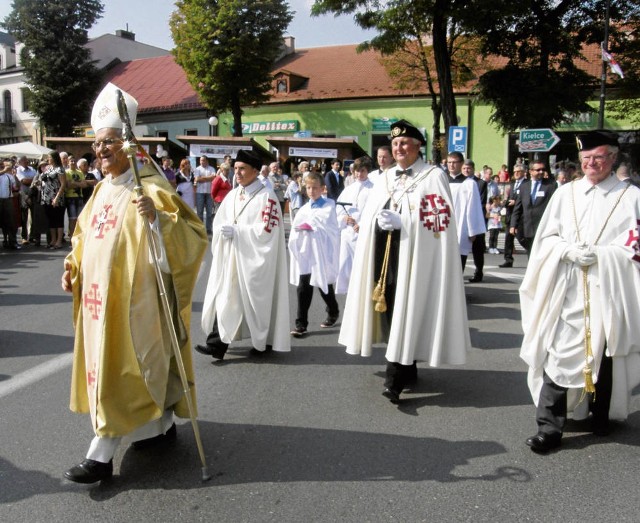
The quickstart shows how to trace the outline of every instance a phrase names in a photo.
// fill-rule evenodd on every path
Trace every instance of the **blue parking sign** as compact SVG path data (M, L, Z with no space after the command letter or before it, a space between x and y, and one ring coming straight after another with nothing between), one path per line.
M452 126L449 128L448 145L448 152L456 152L465 153L467 148L467 127L457 126Z

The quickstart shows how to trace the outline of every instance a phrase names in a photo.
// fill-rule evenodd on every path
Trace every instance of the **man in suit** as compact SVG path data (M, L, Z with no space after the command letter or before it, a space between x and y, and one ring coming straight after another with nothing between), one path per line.
M475 268L475 272L473 277L469 279L469 283L477 283L481 282L483 278L484 258L486 243L485 238L487 234L483 233L475 236L472 246L472 252ZM462 173L467 177L472 179L477 185L480 195L483 216L485 216L488 196L488 187L486 182L475 175L475 164L470 158L464 161L462 169ZM485 224L486 226L486 217Z
M521 184L525 181L526 168L524 164L515 164L513 172L513 179L508 187L503 205L506 210L505 218L506 230L505 234L504 255L505 262L498 266L501 268L509 268L513 266L514 257L513 259L514 242L515 236L511 233L510 225L517 198L520 191ZM515 229L522 228L517 225Z
M335 201L337 201L339 195L344 189L344 180L340 173L341 163L339 159L334 159L331 163L332 168L325 176L325 182L327 194L327 197Z
M557 187L554 180L545 177L546 170L545 163L539 160L535 160L530 170L531 179L522 183L519 194L516 201L510 224L510 233L515 236L518 232L519 222L522 218L522 243L529 257L531 248L539 223L553 193Z

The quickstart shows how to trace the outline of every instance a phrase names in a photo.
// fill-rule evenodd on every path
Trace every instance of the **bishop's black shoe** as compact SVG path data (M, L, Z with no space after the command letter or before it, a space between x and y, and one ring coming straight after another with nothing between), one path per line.
M113 474L113 464L112 460L107 463L100 462L90 459L85 459L79 464L71 468L64 473L64 477L69 480L78 483L88 484L93 483L111 478Z
M266 345L264 351L261 351L255 348L251 348L249 352L250 355L259 357L267 354L272 352L272 345Z
M511 262L507 262L505 261L504 263L499 265L498 267L501 268L509 268L513 267L513 263Z
M561 434L558 433L554 434L550 434L539 432L537 434L527 439L526 444L530 447L532 451L539 453L546 453L560 446L561 444Z

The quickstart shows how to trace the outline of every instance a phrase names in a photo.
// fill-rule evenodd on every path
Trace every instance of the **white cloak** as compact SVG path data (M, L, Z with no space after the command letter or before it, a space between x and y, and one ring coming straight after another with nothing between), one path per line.
M339 196L337 201L336 210L337 217L340 230L340 244L339 267L335 290L336 294L346 294L348 289L349 282L352 270L352 265L358 234L352 226L346 224L345 217L350 216L359 224L362 211L366 203L369 193L374 184L368 179L364 181L356 181L345 189ZM339 203L348 204L350 205L339 205Z
M312 201L307 202L297 213L291 228L288 245L290 254L290 284L298 286L300 275L311 274L310 284L321 289L324 293L328 293L328 286L336 283L338 271L340 236L334 201L328 198L323 198L324 202L322 207L311 207ZM311 230L297 230L302 223L310 226Z
M221 338L225 343L250 337L254 348L264 351L267 344L272 345L274 351L290 351L289 320L289 304L286 274L286 258L284 224L279 202L273 191L263 186L257 179L242 192L242 186L229 192L218 208L212 225L212 265L204 301L202 317L202 328L207 335L212 329L216 315ZM235 233L232 239L225 239L221 233L221 226L235 224Z
M420 158L412 167L414 175L405 181L405 188L418 179L416 184L400 198L399 206L402 222L395 302L386 353L387 361L410 365L415 360L425 361L435 367L444 364L464 364L470 345L464 289L451 195L446 174L438 167L429 167ZM380 314L374 311L373 290L379 275L374 273L375 259L374 238L377 215L389 200L389 190L394 191L397 166L385 172L385 178L375 183L362 215L354 262L356 269L352 274L339 340L349 354L371 355L373 343L384 342L381 327Z
M640 272L640 249L637 244L640 233L640 189L630 186L609 218L609 214L627 184L612 176L594 187L585 179L563 185L553 195L537 230L526 274L520 289L520 295L524 336L520 356L529 366L528 383L534 402L538 403L542 382L543 370L556 384L569 388L568 405L570 410L576 407L584 385L583 368L585 364L585 340L583 279L581 266L562 261L562 256L568 247L578 243L574 215L573 192L581 241L592 247L605 222L605 228L595 246L597 263L589 267L588 276L590 290L592 351L594 356L593 378L596 383L603 351L613 358L613 391L609 416L619 420L627 417L631 390L640 382Z
M469 238L486 232L485 214L482 205L479 191L476 183L472 178L468 177L461 183L451 183L450 186L457 227L457 234L459 245L461 255L468 255L472 249L472 242Z

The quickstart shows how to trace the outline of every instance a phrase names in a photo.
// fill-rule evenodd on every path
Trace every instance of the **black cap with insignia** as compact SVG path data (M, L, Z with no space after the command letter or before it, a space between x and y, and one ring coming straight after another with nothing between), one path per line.
M577 147L579 151L590 150L603 145L607 145L619 147L618 136L616 133L604 130L596 130L578 134L576 136Z
M414 126L406 120L400 120L395 122L390 126L391 132L391 138L402 137L410 137L419 140L422 145L426 145L426 141L422 133Z

